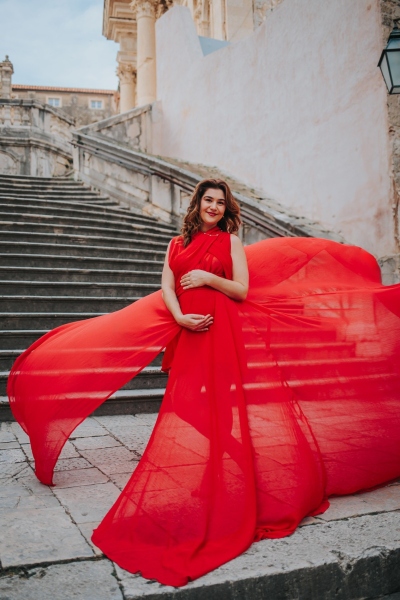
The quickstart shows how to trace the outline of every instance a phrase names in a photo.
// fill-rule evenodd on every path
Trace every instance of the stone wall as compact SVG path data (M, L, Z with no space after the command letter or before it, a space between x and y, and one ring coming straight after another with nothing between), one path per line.
M195 163L215 165L275 201L292 214L304 217L337 234L350 243L362 246L379 257L396 252L392 206L391 150L387 129L387 93L377 64L382 48L382 32L379 0L361 0L325 2L318 0L285 0L267 14L265 22L249 37L204 57L188 10L175 6L157 22L157 89L163 117L154 125L153 153L178 158Z
M0 99L0 174L9 174L46 177L64 175L70 171L72 166L72 148L70 144L72 137L71 127L74 122L66 116L61 115L53 109L34 101L5 99Z
M387 95L388 121L388 131L392 154L393 184L393 196L392 215L394 226L394 237L395 241L394 254L382 257L380 262L385 279L388 283L396 283L400 282L400 95ZM382 24L382 49L386 46L389 35L396 21L400 20L400 5L399 0L380 0Z

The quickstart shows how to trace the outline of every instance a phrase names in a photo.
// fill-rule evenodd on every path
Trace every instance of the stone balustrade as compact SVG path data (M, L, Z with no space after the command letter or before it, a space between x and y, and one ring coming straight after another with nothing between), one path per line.
M62 176L71 170L72 156L72 150L71 146L73 119L50 107L34 100L28 100L0 98L0 173L9 174L47 177L52 176Z

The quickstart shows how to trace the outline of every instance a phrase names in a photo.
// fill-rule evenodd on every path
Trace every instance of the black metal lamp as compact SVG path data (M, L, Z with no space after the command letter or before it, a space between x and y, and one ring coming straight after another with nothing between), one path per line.
M400 30L396 25L393 29L389 37L386 48L382 52L378 65L380 68L387 87L389 94L400 94Z

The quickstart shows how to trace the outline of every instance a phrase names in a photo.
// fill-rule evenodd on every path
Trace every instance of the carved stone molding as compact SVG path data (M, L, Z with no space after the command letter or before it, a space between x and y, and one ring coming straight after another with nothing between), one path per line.
M136 14L136 18L139 19L142 17L149 17L156 18L156 15L159 2L158 0L132 0L130 6Z
M124 84L135 83L136 79L136 71L132 64L120 62L117 68L116 73L121 83Z

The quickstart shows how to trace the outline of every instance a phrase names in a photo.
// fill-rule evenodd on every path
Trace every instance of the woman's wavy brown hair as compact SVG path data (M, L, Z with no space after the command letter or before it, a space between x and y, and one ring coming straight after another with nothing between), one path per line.
M201 200L208 189L218 189L224 192L226 206L224 216L218 223L218 227L223 231L236 234L241 223L240 214L240 208L238 203L233 196L229 186L224 180L216 179L205 179L198 183L192 195L190 203L183 221L183 225L181 231L183 238L183 243L185 247L191 242L193 235L200 230L202 223L200 215L200 206Z

